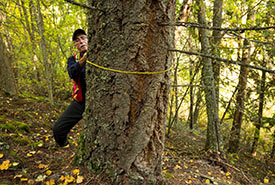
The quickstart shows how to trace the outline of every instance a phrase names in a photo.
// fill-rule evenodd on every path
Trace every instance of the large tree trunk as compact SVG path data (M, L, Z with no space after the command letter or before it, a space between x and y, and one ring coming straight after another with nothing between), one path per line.
M3 40L2 41L3 37L4 36L0 35L0 60L1 58L0 65L0 79L2 79L2 81L0 84L0 90L5 92L11 95L16 95L17 93L16 83L15 80L11 65L12 65L11 60L12 59L8 56L8 52L7 49Z
M212 60L211 59L206 57L202 57L202 62L203 66L202 73L203 87L205 92L205 96L207 111L208 120L207 131L207 138L205 148L214 152L222 151L223 145L222 137L220 129L220 121L218 115L218 108L216 102L216 93L214 87L215 87L214 82L214 76L213 71ZM208 55L211 51L211 47L209 41L209 35L208 30L204 29L199 29L202 52L203 53ZM207 25L206 22L205 5L203 1L204 0L197 0L197 1L199 5L199 13L198 17L199 23L203 25Z
M168 102L169 80L169 72L156 75L137 75L112 72L93 67L87 64L87 79L86 108L84 122L84 132L81 138L76 160L92 170L104 172L110 176L114 184L136 184L149 183L156 184L161 176L161 158L164 146L164 129ZM90 11L88 16L89 34L89 46L88 59L99 65L111 68L130 71L159 71L167 69L171 64L172 55L167 50L173 46L173 27L158 26L160 22L174 22L175 2L170 0L137 0L109 1L94 0L89 2L89 6L95 6L105 11Z

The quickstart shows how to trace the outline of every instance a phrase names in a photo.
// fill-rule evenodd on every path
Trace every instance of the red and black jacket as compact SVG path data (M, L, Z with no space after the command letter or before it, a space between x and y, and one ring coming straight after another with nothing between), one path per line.
M84 102L85 100L86 85L85 78L85 64L81 67L79 63L78 62L79 60L82 56L82 54L78 55L75 55L68 58L67 65L67 69L70 77L73 81L73 95L72 97L78 102Z

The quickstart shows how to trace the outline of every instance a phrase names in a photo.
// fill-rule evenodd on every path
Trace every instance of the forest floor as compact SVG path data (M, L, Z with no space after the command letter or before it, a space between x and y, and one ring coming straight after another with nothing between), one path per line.
M56 147L52 134L52 127L54 122L64 110L68 103L51 106L47 101L40 97L26 95L15 98L0 95L0 184L85 184L109 184L105 180L100 177L88 172L86 169L72 165L73 159L77 150L77 142L81 128L81 122L75 127L69 135L70 146L63 148ZM267 177L271 178L275 177L274 172L269 172L264 162L250 157L224 157L223 159L215 158L203 151L204 143L204 137L198 132L182 128L171 132L170 136L166 138L165 150L163 154L163 175L167 184L175 185L182 184L230 184L234 185L239 184L260 184L268 181Z

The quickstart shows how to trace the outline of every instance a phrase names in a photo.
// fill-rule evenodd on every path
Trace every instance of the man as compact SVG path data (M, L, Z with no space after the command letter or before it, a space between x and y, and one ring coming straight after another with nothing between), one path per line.
M75 47L79 52L79 54L69 57L67 63L67 69L70 77L73 81L73 97L74 99L69 106L54 124L53 131L54 138L57 144L61 147L68 145L67 135L72 128L82 119L82 115L84 111L85 107L85 95L86 89L85 74L86 54L87 56L88 40L87 35L84 30L78 29L74 31L72 38Z

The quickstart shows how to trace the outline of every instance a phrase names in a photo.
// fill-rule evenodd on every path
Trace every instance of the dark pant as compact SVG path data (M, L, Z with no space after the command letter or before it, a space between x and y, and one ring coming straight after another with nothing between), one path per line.
M63 113L55 123L53 129L53 133L55 141L61 146L62 146L66 145L67 141L67 135L72 128L82 119L82 115L84 111L85 107L85 106L84 102L78 102L74 100L69 106Z

